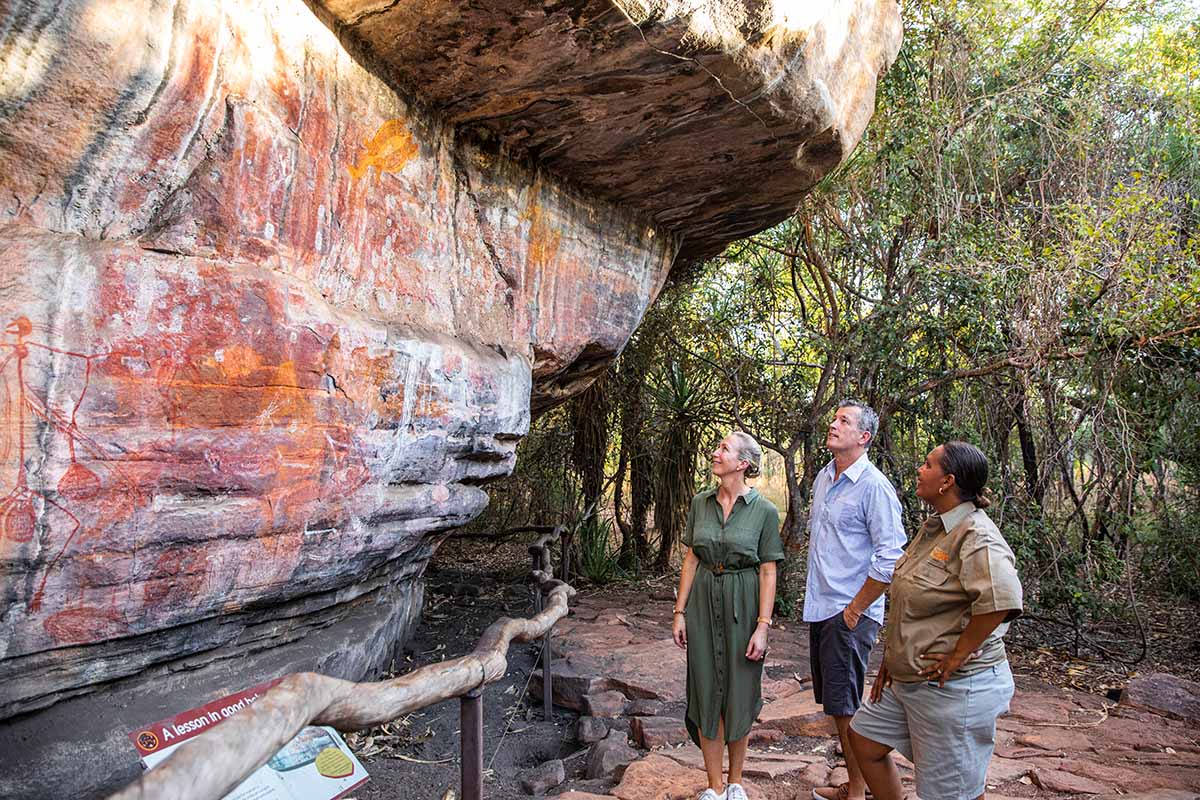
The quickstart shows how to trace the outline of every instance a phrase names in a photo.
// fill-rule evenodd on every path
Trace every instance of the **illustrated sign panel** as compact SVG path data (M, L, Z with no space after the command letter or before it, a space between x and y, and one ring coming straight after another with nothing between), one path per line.
M267 762L226 796L224 800L332 800L342 797L368 779L366 771L336 731L329 727L307 726ZM146 769L150 769L168 757L179 745L204 732L251 705L277 683L278 679L227 696L153 724L139 728L128 735L137 750Z

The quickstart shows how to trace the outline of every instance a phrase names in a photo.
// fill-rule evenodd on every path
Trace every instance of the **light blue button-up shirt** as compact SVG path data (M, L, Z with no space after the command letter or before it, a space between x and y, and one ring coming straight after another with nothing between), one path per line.
M818 473L814 482L809 528L808 572L803 617L806 623L827 620L846 609L868 577L890 584L895 561L902 555L906 539L902 524L900 505L894 489L884 475L872 464L865 453L835 481L835 464L832 460ZM886 601L882 595L867 610L866 615L882 625Z

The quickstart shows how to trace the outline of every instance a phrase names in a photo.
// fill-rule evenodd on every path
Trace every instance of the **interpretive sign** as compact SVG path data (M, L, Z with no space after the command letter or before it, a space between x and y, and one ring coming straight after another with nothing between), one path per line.
M368 779L366 771L333 728L309 726L303 729L262 767L225 796L225 800L333 800L341 797ZM150 769L163 760L181 744L213 727L251 705L277 683L277 679L219 699L132 732L128 736L138 751L145 768Z

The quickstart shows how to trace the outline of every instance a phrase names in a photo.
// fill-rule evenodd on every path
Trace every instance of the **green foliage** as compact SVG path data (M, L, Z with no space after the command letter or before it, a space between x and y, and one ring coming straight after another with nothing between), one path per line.
M680 538L689 501L695 492L695 479L701 439L712 413L710 397L711 385L702 374L699 379L680 362L670 362L651 381L652 416L657 454L654 486L655 508L655 522L660 538L656 566L660 571L669 568L674 549Z
M953 437L977 442L992 459L993 515L1015 548L1034 614L1069 626L1075 648L1086 647L1085 627L1129 618L1133 590L1149 588L1197 597L1200 539L1200 26L1191 5L1171 0L1048 3L1043 0L914 0L904 5L905 40L898 59L879 86L876 114L854 154L810 192L793 217L673 279L619 365L605 460L593 446L586 460L594 487L598 466L616 478L613 514L629 564L640 563L648 540L644 522L651 501L660 538L657 568L666 569L701 466L701 441L721 428L746 428L783 461L788 495L784 535L803 551L810 480L828 457L822 447L829 411L840 398L853 395L874 405L883 419L871 456L898 487L910 530L926 512L911 493L915 466L935 444ZM540 476L530 484L564 508L577 506L579 475L562 465L576 427L559 419L538 420L537 431L559 430L559 456L532 435L522 450L535 449L545 468L524 453L517 470Z
M575 540L578 544L578 564L579 572L594 584L601 585L608 583L625 576L619 565L620 555L619 545L615 540L612 521L591 516L583 520L575 530Z

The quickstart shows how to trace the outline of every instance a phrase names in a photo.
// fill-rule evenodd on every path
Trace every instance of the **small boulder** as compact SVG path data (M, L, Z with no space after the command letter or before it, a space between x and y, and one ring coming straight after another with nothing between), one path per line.
M660 701L652 699L640 698L632 701L627 708L625 713L631 716L658 716L662 711L664 704Z
M1100 794L1108 791L1109 787L1094 780L1067 772L1062 770L1037 768L1033 771L1032 776L1035 783L1044 790L1052 792L1071 794Z
M518 776L519 782L523 790L530 795L542 795L549 789L559 785L565 780L565 769L564 762L560 759L554 759L538 766L524 771Z
M629 745L623 733L613 730L605 739L594 744L588 756L586 775L589 779L604 777L618 777L617 772L638 758L639 752Z
M580 672L566 659L557 659L552 662L551 680L552 684L552 699L554 704L577 711L583 711L586 694L601 692L609 687L607 680ZM532 673L529 692L532 697L542 697L542 669L537 669Z
M642 748L651 749L688 741L689 735L686 726L682 720L666 717L654 717L633 717L630 721L631 734L635 742Z
M590 744L602 740L607 736L610 729L607 723L602 719L590 716L584 716L579 718L577 725L577 738L581 743Z
M596 717L614 718L623 714L628 704L627 698L621 692L613 690L592 692L584 696L584 711L589 715Z
M1200 683L1163 673L1150 673L1133 678L1122 692L1120 702L1124 705L1151 711L1188 722L1200 723Z
M785 741L787 737L783 732L777 729L756 728L751 730L749 735L748 744L752 746L774 745Z
M816 703L811 692L808 691L794 694L766 704L758 716L758 723L764 728L777 729L790 736L804 736L817 737L836 736L836 729L833 719L825 714L822 706Z

